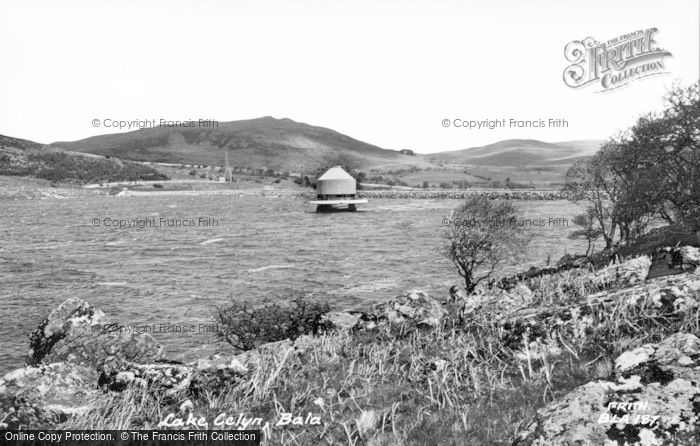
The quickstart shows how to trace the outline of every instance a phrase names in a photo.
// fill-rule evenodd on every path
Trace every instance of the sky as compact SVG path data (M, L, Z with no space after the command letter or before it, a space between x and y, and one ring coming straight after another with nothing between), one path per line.
M491 0L487 1L397 0L372 1L286 0L63 1L0 0L0 134L46 143L75 140L121 130L104 126L104 121L213 119L220 122L270 116L331 128L354 138L389 149L428 153L479 146L509 138L531 138L551 142L584 139L604 139L631 125L640 114L662 108L662 96L676 82L686 86L700 78L700 14L698 0L634 1ZM613 91L597 94L594 87L569 88L561 77L568 64L563 51L567 43L589 37L604 41L641 29L656 27L655 43L673 54L663 60L668 74L641 79ZM565 118L568 127L471 129L454 127L454 121L498 119L532 121Z

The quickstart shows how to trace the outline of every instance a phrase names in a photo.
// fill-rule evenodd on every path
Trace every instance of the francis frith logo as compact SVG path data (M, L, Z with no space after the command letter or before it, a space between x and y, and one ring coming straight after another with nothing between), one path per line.
M564 70L563 77L565 84L572 88L578 88L590 85L599 85L599 92L611 91L629 84L634 81L656 75L667 73L665 65L664 57L672 55L670 51L658 47L654 37L658 28L649 28L622 35L604 42L600 42L591 37L581 40L572 41L565 46L565 57L571 64Z

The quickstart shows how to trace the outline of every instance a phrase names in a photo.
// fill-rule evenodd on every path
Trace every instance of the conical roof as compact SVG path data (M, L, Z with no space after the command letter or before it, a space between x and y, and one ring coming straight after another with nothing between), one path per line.
M317 179L322 181L327 180L354 180L354 178L347 173L341 166L334 166L329 169L320 177Z

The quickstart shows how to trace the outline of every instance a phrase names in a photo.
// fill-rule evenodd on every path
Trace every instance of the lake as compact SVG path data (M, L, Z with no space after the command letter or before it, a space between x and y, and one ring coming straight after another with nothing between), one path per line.
M441 255L443 220L459 200L372 200L357 213L316 214L301 198L153 195L136 197L99 197L35 200L0 201L0 374L22 366L28 347L28 335L53 308L69 297L81 297L101 309L116 322L126 325L159 327L154 335L164 345L169 358L188 360L215 352L232 352L227 344L215 344L209 329L200 327L213 322L212 309L232 298L254 303L288 297L292 292L303 292L315 298L328 300L335 309L361 309L410 289L421 289L442 300L450 287L460 281L450 261ZM554 263L562 254L585 251L585 242L568 240L577 206L565 201L517 201L525 219L567 218L570 224L528 229L533 237L527 252L528 261L517 263L517 270L543 264L548 254ZM114 227L121 220L133 220L144 227ZM516 271L515 264L503 273Z

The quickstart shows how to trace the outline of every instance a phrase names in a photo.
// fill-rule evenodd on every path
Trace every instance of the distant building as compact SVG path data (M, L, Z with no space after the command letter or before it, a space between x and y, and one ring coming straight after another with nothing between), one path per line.
M324 173L317 181L317 198L322 200L326 199L349 198L355 198L356 192L356 183L355 179L339 166L334 166Z
M325 212L344 209L351 211L356 211L356 204L368 203L366 199L356 199L356 180L339 166L334 166L324 173L317 181L316 187L318 199L309 203L317 205L317 212Z
M399 151L399 153L407 155L415 155L415 154L412 150L408 149L403 149Z

